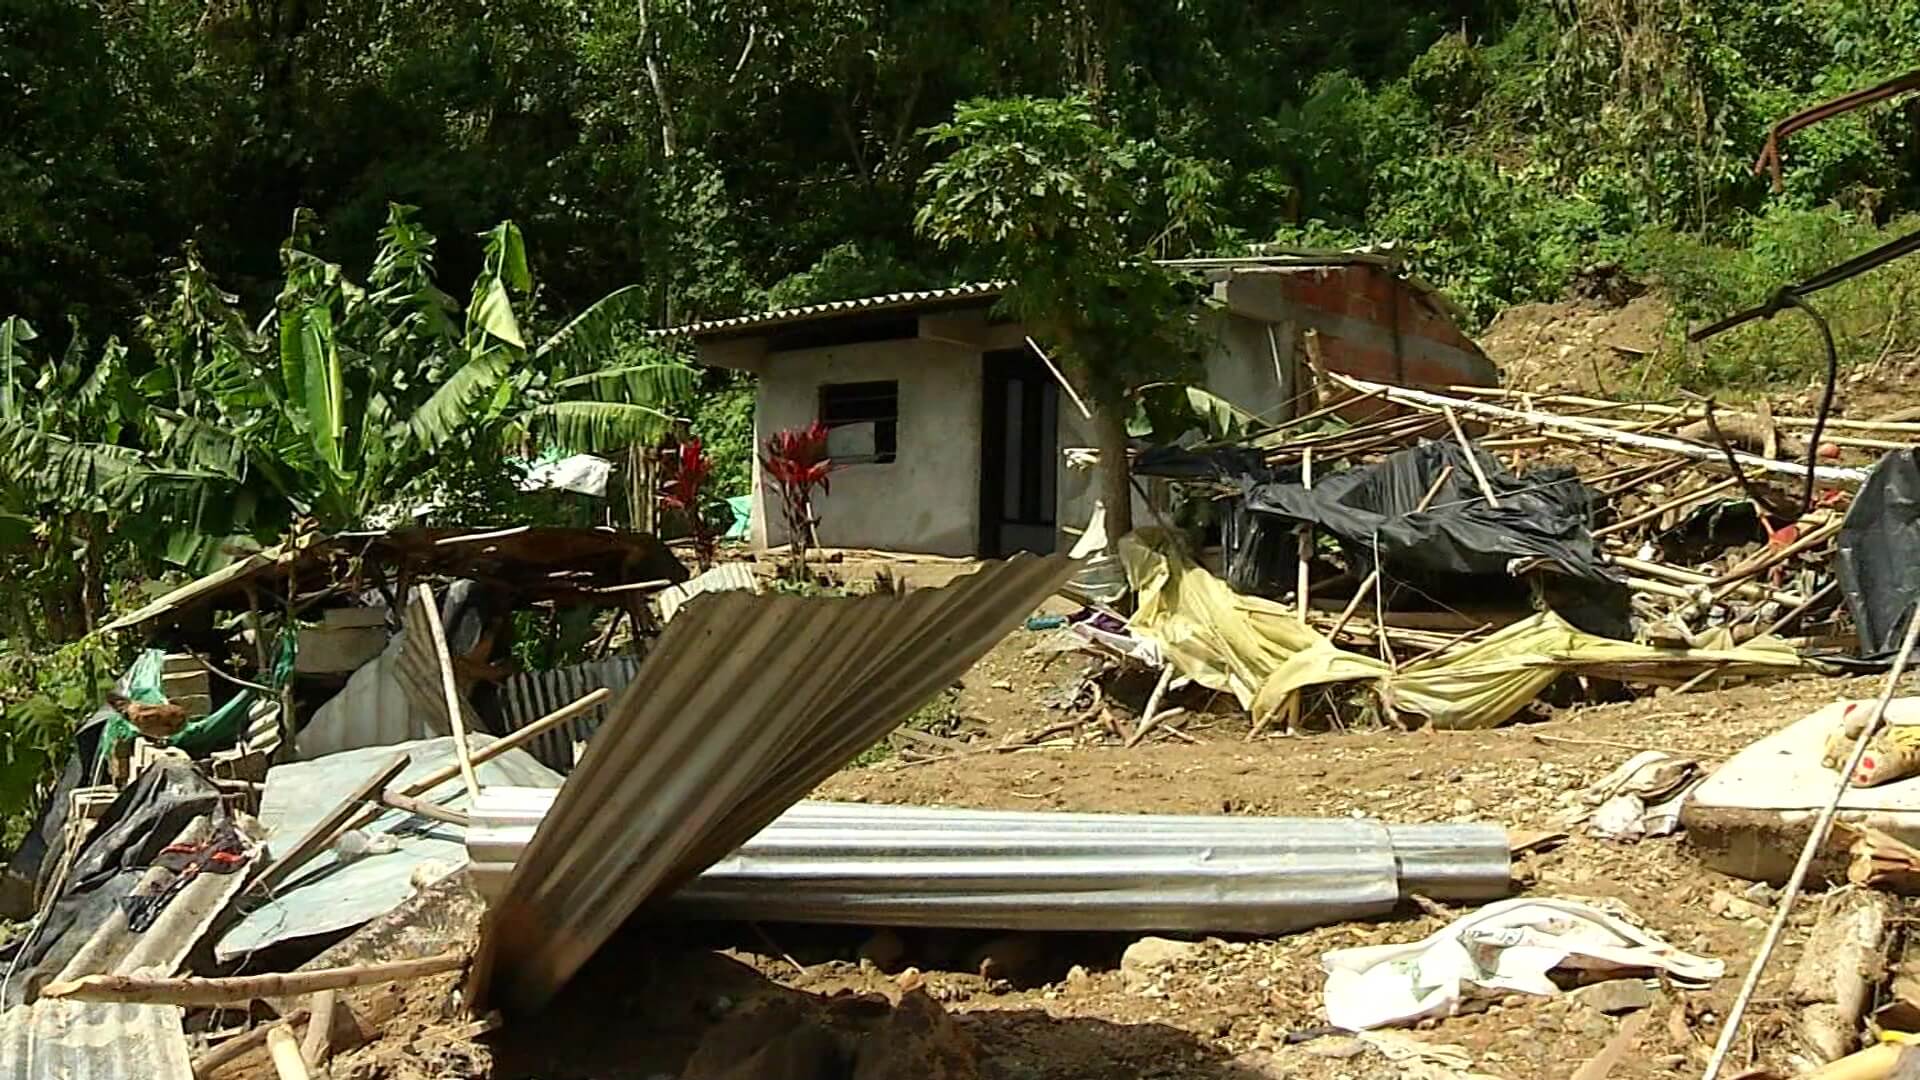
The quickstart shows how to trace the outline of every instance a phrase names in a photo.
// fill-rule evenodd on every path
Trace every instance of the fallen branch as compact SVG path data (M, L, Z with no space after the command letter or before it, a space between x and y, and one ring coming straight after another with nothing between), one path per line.
M1157 709L1175 674L1173 664L1169 662L1164 667L1140 715L1140 720L1125 743L1128 748L1138 744L1158 721Z
M190 1006L218 1006L268 998L305 996L323 991L412 979L457 970L467 962L464 952L449 952L425 958L288 973L229 977L161 977L119 974L94 974L49 984L41 995L46 998L130 1004L156 1004Z

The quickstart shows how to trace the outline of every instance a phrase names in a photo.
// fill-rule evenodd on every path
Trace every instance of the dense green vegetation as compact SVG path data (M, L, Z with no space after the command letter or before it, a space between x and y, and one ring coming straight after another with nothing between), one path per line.
M714 455L716 492L740 491L750 466L748 386L647 344L641 327L1008 272L1045 285L1015 299L1103 378L1136 380L1143 363L1112 335L1140 309L1096 310L1105 289L1163 290L1167 281L1086 277L1120 253L1230 252L1257 241L1321 246L1392 241L1482 322L1509 303L1558 299L1584 267L1609 262L1668 291L1680 319L1714 316L1911 225L1920 208L1919 104L1886 104L1805 130L1788 142L1780 193L1749 168L1769 124L1797 108L1920 66L1920 0L1298 0L1268 5L1232 0L575 0L571 2L260 0L245 4L0 0L0 461L0 572L12 587L0 688L20 760L33 760L43 723L91 675L93 651L39 659L98 624L121 582L208 563L303 524L358 523L415 498L492 515L515 494L506 458L551 446L615 448L688 418ZM1816 360L1803 325L1749 327L1703 354L1670 349L1647 374L1699 390L1803 380ZM1830 295L1850 362L1915 349L1920 264L1890 268Z

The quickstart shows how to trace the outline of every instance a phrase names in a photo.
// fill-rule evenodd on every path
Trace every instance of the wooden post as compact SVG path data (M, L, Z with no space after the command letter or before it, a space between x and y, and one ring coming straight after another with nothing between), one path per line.
M416 602L422 605L423 615L441 677L441 682L461 775L471 800L478 800L479 782L469 755L465 722L445 635L430 586L423 584L417 587Z
M303 1060L300 1048L289 1025L280 1022L268 1030L267 1043L272 1063L280 1080L310 1080L310 1074Z
M309 1069L320 1069L325 1063L331 1051L331 1033L338 991L330 989L316 992L311 999L310 1013L311 1017L300 1050L300 1056Z

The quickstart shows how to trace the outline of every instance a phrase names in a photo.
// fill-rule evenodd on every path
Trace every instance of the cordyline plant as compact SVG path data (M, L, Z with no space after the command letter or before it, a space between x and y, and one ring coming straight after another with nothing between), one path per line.
M699 568L704 571L712 566L716 554L717 538L707 515L703 499L703 490L712 468L712 460L705 454L700 438L690 438L679 443L669 456L669 472L659 501L664 508L682 512L687 516Z
M779 431L770 437L761 456L761 464L766 475L778 488L783 504L790 545L789 574L796 580L804 580L807 548L815 534L816 519L812 503L814 488L829 494L829 474L836 468L827 455L828 430L817 421L806 427Z

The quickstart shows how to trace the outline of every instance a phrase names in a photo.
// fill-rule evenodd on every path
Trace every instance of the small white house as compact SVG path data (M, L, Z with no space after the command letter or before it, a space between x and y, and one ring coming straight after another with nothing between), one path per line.
M702 363L752 372L758 377L753 433L759 447L776 431L820 421L829 428L834 471L829 494L817 500L819 540L826 546L963 556L1052 551L1063 545L1060 528L1085 526L1095 501L1093 475L1066 466L1064 448L1092 445L1091 432L1016 323L993 315L1002 286L982 283L830 303L691 324L656 332L695 341ZM1301 385L1300 331L1317 329L1325 364L1333 370L1413 385L1494 384L1495 368L1457 326L1454 309L1429 286L1402 273L1390 255L1358 252L1179 262L1209 284L1216 303L1203 312L1205 385L1242 408L1275 419L1287 418ZM751 540L761 550L787 543L778 492L763 482L755 462Z

